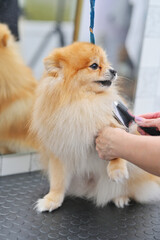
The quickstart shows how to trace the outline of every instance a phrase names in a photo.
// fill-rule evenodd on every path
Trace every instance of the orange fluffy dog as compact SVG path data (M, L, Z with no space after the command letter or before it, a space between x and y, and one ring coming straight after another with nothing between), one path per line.
M109 201L113 201L118 207L122 207L128 204L130 197L140 202L148 202L160 200L160 180L159 178L147 173L122 159L118 159L109 162L99 159L95 146L94 140L97 133L103 126L110 125L116 127L121 127L113 117L112 108L113 101L120 99L116 88L115 81L117 77L116 71L112 69L107 59L104 51L98 46L88 43L75 43L66 47L57 49L50 54L44 61L46 71L42 80L37 90L37 97L34 108L32 123L32 130L37 136L41 143L41 150L46 160L44 164L48 171L50 184L50 191L43 199L39 199L36 206L38 211L51 211L61 206L64 199L65 195L71 195L85 197L94 201L98 206L107 204Z
M37 83L28 67L26 67L20 55L15 41L11 33L8 28L5 24L0 24L0 154L4 154L9 153L27 151L32 150L36 148L36 144L33 139L28 136L28 132L29 126L28 121L29 121L34 98L34 94Z

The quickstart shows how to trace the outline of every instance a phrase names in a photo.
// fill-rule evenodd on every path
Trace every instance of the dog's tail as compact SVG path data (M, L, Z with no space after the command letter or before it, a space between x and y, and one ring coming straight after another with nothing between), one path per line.
M7 25L5 24L0 23L0 48L7 47L9 38L13 38L11 33Z

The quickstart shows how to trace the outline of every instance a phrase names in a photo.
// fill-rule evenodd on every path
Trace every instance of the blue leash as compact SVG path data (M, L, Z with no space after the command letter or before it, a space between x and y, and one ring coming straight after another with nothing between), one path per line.
M89 26L90 32L90 42L94 44L95 44L95 39L93 31L94 25L94 14L95 0L90 0L90 9L91 7L90 16L90 28Z

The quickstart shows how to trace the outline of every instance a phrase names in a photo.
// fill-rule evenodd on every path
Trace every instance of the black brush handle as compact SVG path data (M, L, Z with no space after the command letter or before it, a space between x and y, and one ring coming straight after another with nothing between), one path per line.
M139 126L139 128L140 128L145 132L152 136L159 136L160 135L160 131L156 129L158 128L154 127L145 127Z

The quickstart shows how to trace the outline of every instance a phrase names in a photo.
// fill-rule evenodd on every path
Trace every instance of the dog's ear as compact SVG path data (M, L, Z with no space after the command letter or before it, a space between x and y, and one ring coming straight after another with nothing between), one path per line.
M0 46L2 47L6 47L8 42L9 35L6 33L4 34L0 37Z
M9 40L13 38L11 33L7 25L5 24L1 24L0 22L0 47L7 47L8 45Z
M54 51L53 53L44 59L44 64L45 68L48 73L57 73L61 71L63 67L63 60L61 56L58 52Z
M57 71L58 69L56 62L50 57L48 57L44 59L44 63L45 69L48 73L51 73Z

